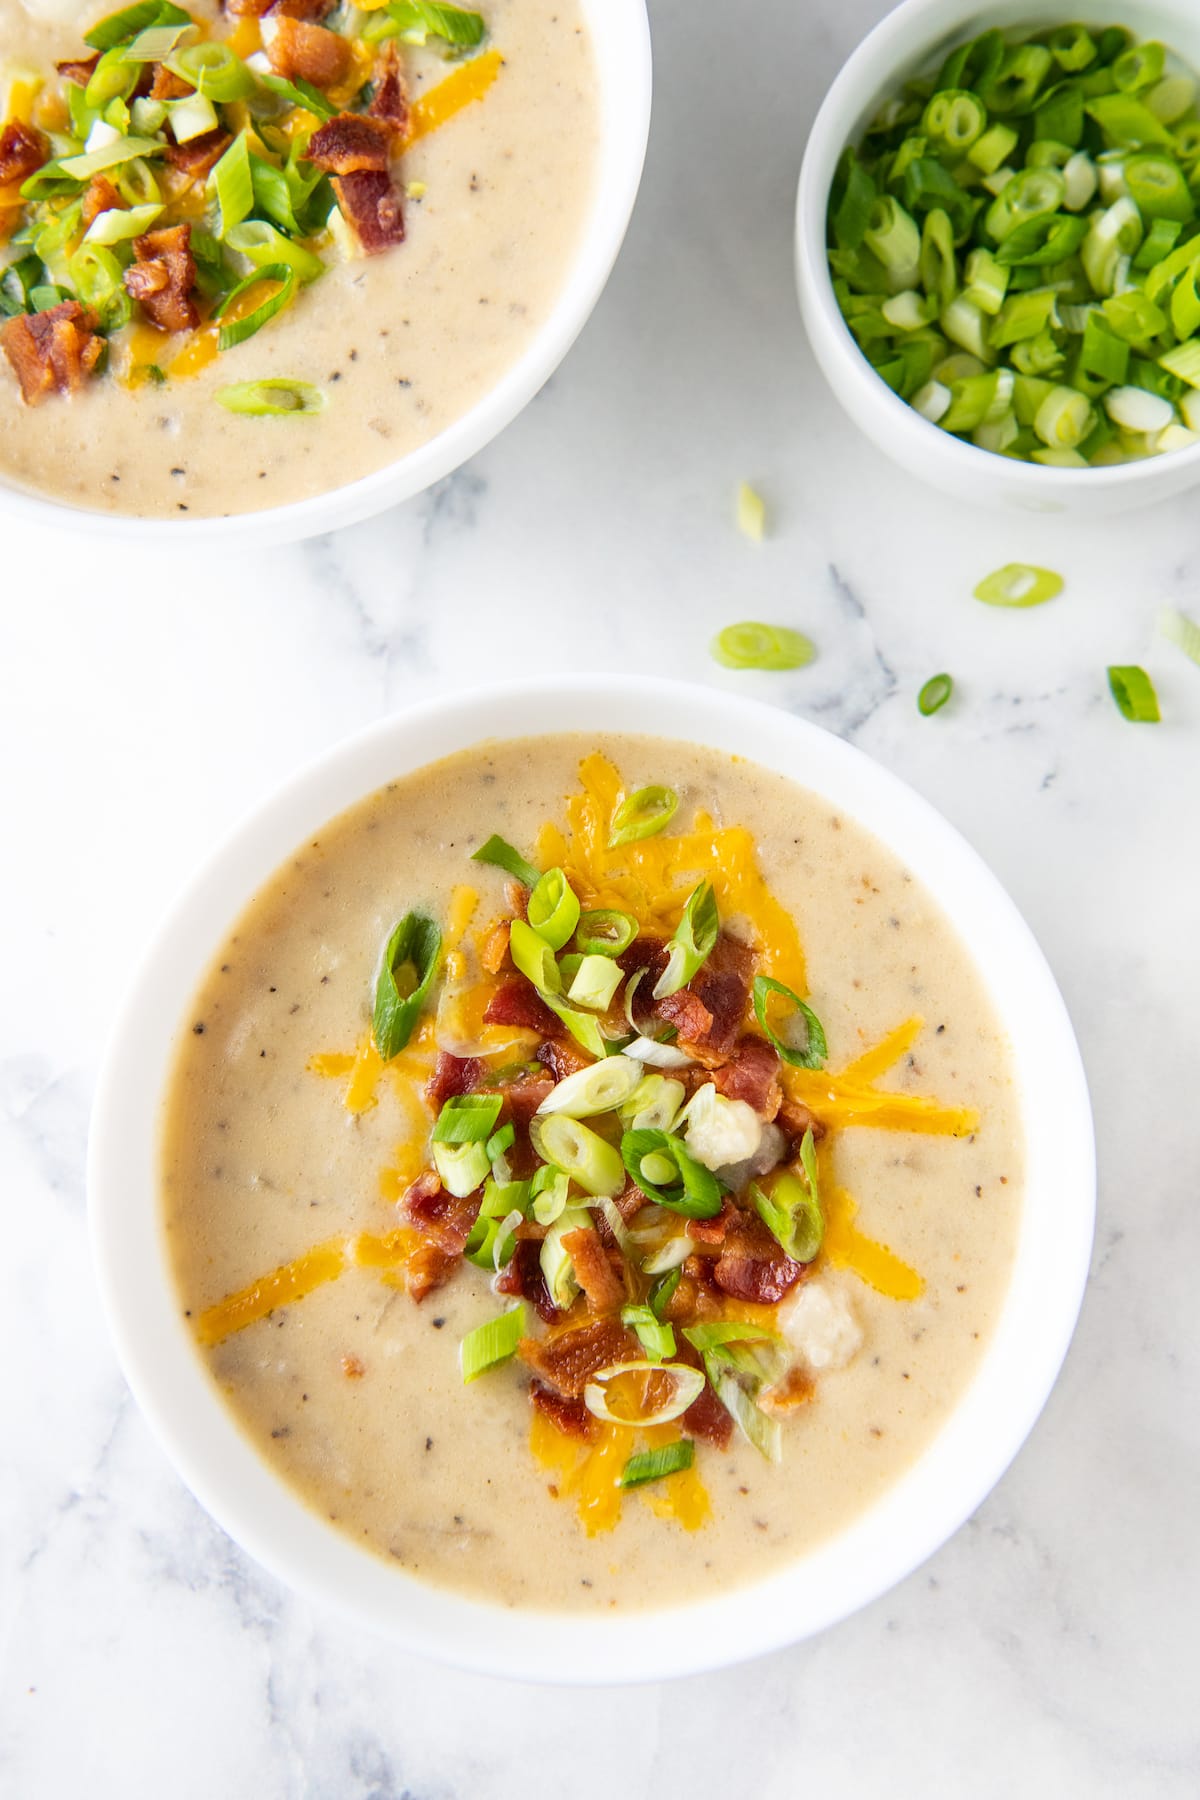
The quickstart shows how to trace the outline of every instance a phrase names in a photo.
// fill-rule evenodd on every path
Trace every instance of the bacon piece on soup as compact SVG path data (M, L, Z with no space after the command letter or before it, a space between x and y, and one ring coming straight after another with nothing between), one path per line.
M341 113L320 126L313 134L305 154L308 161L324 171L341 176L363 171L385 172L388 167L391 135L387 124L380 120L350 113Z
M615 1318L604 1318L541 1340L521 1339L517 1353L541 1380L568 1398L581 1398L588 1382L597 1371L614 1363L641 1360L642 1352L636 1339Z
M158 101L171 101L185 97L195 92L194 86L161 64L155 64L153 72L153 77L149 92L149 98Z
M529 1029L547 1036L559 1030L559 1021L541 1000L532 984L522 975L515 973L502 981L489 1001L484 1013L484 1022Z
M103 174L92 177L83 198L81 210L81 223L85 229L103 212L115 209L126 209L126 203L114 185Z
M532 1239L520 1239L508 1264L495 1280L495 1288L498 1293L520 1297L529 1301L544 1322L551 1323L557 1315L557 1310L545 1284L540 1262L540 1242Z
M552 1091L554 1083L549 1077L523 1076L503 1090L511 1117L516 1126L526 1128L539 1107Z
M202 175L206 175L225 152L232 140L231 136L218 127L193 139L182 145L170 143L165 147L165 156L168 163L174 168L196 180Z
M411 1297L418 1302L447 1279L458 1263L478 1210L478 1200L453 1196L444 1191L435 1172L425 1171L407 1190L400 1203L401 1216L421 1231L423 1241L407 1260L405 1267L405 1282Z
M319 23L332 11L336 0L274 0L269 9L273 18L285 17L312 24Z
M14 185L24 181L36 172L49 158L51 147L45 135L34 127L12 120L0 130L0 186Z
M827 1129L823 1121L819 1120L804 1103L789 1096L784 1096L777 1117L778 1124L798 1147L806 1131L811 1130L815 1141L820 1141Z
M722 1252L712 1272L713 1280L722 1291L734 1298L756 1304L774 1304L808 1274L808 1266L789 1259L759 1217L739 1211L737 1218L730 1222Z
M432 1107L439 1109L446 1099L471 1092L481 1080L486 1071L486 1064L479 1058L461 1058L444 1051L439 1051L433 1074L426 1085L425 1096Z
M363 171L332 178L340 210L356 234L365 253L372 256L404 242L405 226L400 196L387 171Z
M505 882L505 894L507 903L514 917L527 921L529 890L513 877Z
M352 63L351 46L345 38L321 26L272 13L273 30L264 33L268 58L274 73L288 80L304 80L320 88L335 86L347 77Z
M199 322L199 314L190 296L196 280L196 266L190 250L191 225L186 223L146 234L134 240L135 263L124 273L124 284L128 293L139 302L150 321L162 331L171 332L194 329Z
M19 381L24 402L34 406L51 393L67 394L76 391L93 371L104 349L104 340L95 333L96 319L76 301L66 301L35 315L19 314L9 320L0 332L0 343Z
M705 1039L713 1023L713 1016L698 994L690 988L685 987L674 994L665 997L655 1003L654 1010L657 1016L675 1028L679 1045L682 1050Z
M713 1071L712 1080L719 1093L732 1100L740 1100L748 1104L766 1121L773 1120L781 1108L782 1092L779 1080L780 1060L774 1049L765 1039L745 1033L736 1043L730 1060Z
M577 1280L585 1295L590 1309L597 1313L611 1313L619 1310L627 1298L625 1282L614 1267L609 1254L595 1230L588 1225L562 1235L562 1245L571 1259Z
M78 85L86 87L99 61L99 51L87 58L65 60L56 63L56 70L61 77Z
M558 1039L543 1043L536 1053L537 1060L549 1069L556 1083L586 1067L590 1066L594 1060L570 1039Z
M592 1416L581 1399L568 1399L535 1379L530 1382L530 1399L535 1409L550 1419L557 1429L566 1435L585 1440L592 1436L593 1428Z
M723 1245L731 1225L742 1216L727 1196L723 1201L721 1214L709 1219L687 1220L687 1234L695 1243L713 1247Z
M691 1437L701 1439L721 1449L727 1448L732 1433L733 1421L711 1386L707 1384L697 1398L681 1417L679 1422L683 1431Z
M628 1224L648 1202L647 1197L640 1187L631 1179L627 1179L625 1187L621 1194L616 1197L615 1204L624 1222Z
M394 41L386 41L382 55L374 70L375 92L368 111L371 116L386 123L396 137L403 138L408 130L410 114L406 85Z

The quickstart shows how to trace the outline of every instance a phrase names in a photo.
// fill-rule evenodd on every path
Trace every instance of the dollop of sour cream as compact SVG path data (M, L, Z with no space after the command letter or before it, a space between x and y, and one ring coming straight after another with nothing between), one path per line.
M862 1345L863 1332L842 1289L819 1279L805 1282L780 1309L778 1316L779 1329L807 1367L815 1371L837 1370L847 1365Z

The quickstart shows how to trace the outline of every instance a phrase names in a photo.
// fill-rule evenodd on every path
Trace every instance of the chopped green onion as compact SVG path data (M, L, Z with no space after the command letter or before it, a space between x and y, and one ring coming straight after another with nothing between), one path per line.
M634 941L638 934L637 922L630 914L608 909L582 912L575 934L575 943L583 955L605 955L615 958L620 956Z
M702 1357L716 1349L739 1343L759 1343L778 1345L780 1341L778 1335L765 1326L742 1320L723 1320L703 1323L685 1327L682 1335Z
M928 680L922 687L919 693L917 702L919 712L924 716L931 716L941 709L950 699L953 689L953 679L946 673L939 673Z
M540 878L540 873L525 860L516 849L499 836L494 835L472 854L471 859L499 867L531 890L535 887Z
M209 177L209 194L215 196L219 211L218 236L224 238L247 217L253 208L254 198L250 167L247 134L238 133L226 151L214 166Z
M208 41L183 48L167 59L167 66L174 73L192 85L201 96L222 105L247 97L255 91L255 77L227 43Z
M157 25L144 30L122 47L121 54L125 61L137 63L165 62L181 44L194 38L196 34L195 24Z
M539 1265L551 1301L560 1310L567 1310L580 1291L572 1260L563 1243L564 1238L575 1231L593 1229L587 1212L578 1206L560 1211L547 1232L539 1253Z
M249 416L273 416L316 415L325 408L325 397L320 390L305 382L288 377L271 377L229 385L215 392L215 399L229 411Z
M458 49L473 48L482 41L485 30L484 18L478 13L436 0L393 0L383 10L389 30L374 32L373 42L386 35L398 35L407 43L423 47L431 34Z
M96 215L85 233L85 242L106 246L126 241L147 232L163 210L162 204L151 204L128 209L113 207Z
M1161 717L1156 691L1150 677L1139 665L1108 666L1107 672L1108 684L1114 700L1123 717L1132 722L1159 722Z
M740 482L737 492L736 518L738 529L754 542L762 542L765 534L766 508L762 497L745 482Z
M523 920L515 917L510 923L509 949L514 966L542 993L554 993L561 991L561 977L550 946L542 936Z
M624 1132L621 1141L621 1158L630 1177L648 1198L685 1217L700 1219L714 1217L721 1211L721 1191L715 1175L691 1155L679 1139L659 1130L642 1130ZM649 1172L644 1166L650 1160Z
M1158 622L1160 631L1196 664L1200 665L1200 626L1178 610L1165 606L1160 612Z
M801 634L788 628L756 622L745 622L724 628L713 642L712 655L722 666L738 670L754 669L774 672L800 668L810 663L816 654L813 643Z
M655 1284L651 1291L649 1298L650 1309L656 1319L663 1320L666 1309L679 1285L682 1271L676 1266L662 1276Z
M652 1073L643 1076L629 1097L618 1109L623 1123L632 1131L651 1129L670 1132L675 1124L684 1101L686 1091L682 1083L671 1078Z
M670 939L668 963L653 990L654 999L661 999L677 992L693 978L715 947L719 931L719 919L715 896L711 883L702 881L689 896L680 921Z
M311 283L325 272L326 266L320 257L287 237L274 226L260 219L248 219L243 223L236 224L223 235L230 249L249 258L260 270L266 264L284 264L291 268L301 283Z
M1055 572L1031 565L1009 564L986 577L973 590L975 598L989 605L1022 608L1038 605L1057 597L1065 586L1064 578Z
M573 1038L593 1056L600 1058L608 1056L608 1047L593 1014L580 1011L567 1005L560 994L541 987L538 991L543 1002L566 1026Z
M669 1422L683 1415L704 1390L705 1377L699 1370L683 1363L657 1363L649 1361L629 1361L598 1370L585 1386L584 1399L587 1409L595 1416L607 1422L651 1426ZM668 1399L644 1412L632 1415L613 1411L609 1406L606 1389L610 1382L630 1375L645 1375L657 1378L669 1378L674 1391Z
M748 1441L768 1461L777 1463L782 1457L782 1434L779 1421L764 1412L740 1383L735 1374L718 1367L713 1385L718 1397Z
M806 1264L814 1260L820 1249L824 1233L824 1220L820 1200L817 1164L811 1127L805 1132L800 1151L804 1180L787 1171L780 1175L769 1192L755 1184L751 1185L750 1196L760 1216L791 1260Z
M489 1161L497 1152L493 1152L489 1140L495 1128L503 1103L503 1097L498 1094L467 1094L448 1097L443 1103L432 1136L433 1142L451 1144L485 1142Z
M166 103L169 121L176 143L185 144L218 128L220 121L213 103L202 95L194 93L186 97Z
M530 893L528 905L528 924L554 952L562 949L574 932L580 916L580 904L561 868L552 868L538 878Z
M615 1197L625 1186L625 1173L622 1157L615 1147L578 1120L563 1113L544 1115L538 1113L531 1122L530 1133L534 1149L539 1156L559 1169L588 1194L599 1197Z
M456 1197L465 1198L475 1191L489 1176L490 1166L485 1143L477 1141L451 1144L434 1141L431 1153L440 1179L447 1191Z
M606 1012L612 1003L623 976L621 967L611 956L587 955L578 959L580 964L569 982L568 999L577 1005L601 1012Z
M135 158L162 154L165 147L157 139L119 136L94 150L63 159L57 165L62 174L78 181L86 181L96 174L118 166Z
M515 1353L519 1342L525 1331L525 1308L521 1302L512 1309L467 1333L460 1345L461 1366L464 1383L468 1383L490 1369L510 1359Z
M675 1333L671 1325L661 1321L648 1304L623 1306L621 1313L622 1323L634 1330L647 1356L651 1361L660 1362L674 1356L676 1349Z
M674 816L679 804L679 795L672 789L660 786L647 786L626 797L617 808L612 819L609 847L613 848L651 837L662 831Z
M550 1165L542 1164L534 1175L531 1186L533 1218L541 1225L548 1226L556 1222L561 1216L566 1208L569 1191L569 1179L566 1174Z
M373 1012L373 1034L378 1052L385 1063L391 1061L407 1045L437 970L441 947L441 931L434 921L417 912L410 912L396 925L387 942L375 988Z
M309 83L298 79L294 81L262 71L255 76L260 86L294 106L311 112L323 123L335 116L338 110L320 91Z
M575 1118L582 1118L617 1109L626 1103L641 1085L642 1073L639 1064L624 1056L616 1056L576 1071L558 1082L537 1109L537 1116L559 1113Z
M773 978L759 975L753 981L753 1007L759 1025L783 1061L791 1066L810 1069L822 1068L828 1053L826 1037L821 1023L812 1009L789 988ZM775 1032L768 1021L767 1011L769 1000L773 994L789 1003L794 1017L804 1021L805 1039L802 1047L798 1047Z
M233 303L261 282L274 282L279 284L277 291L246 316L221 325L218 340L219 350L224 351L251 338L290 302L296 285L296 276L293 268L283 263L265 265L235 287L224 299L213 315L219 322Z
M92 50L103 52L135 38L140 32L153 27L169 25L192 25L194 22L189 14L166 0L140 0L140 2L103 18L84 36L84 43Z
M672 1443L630 1456L625 1465L619 1478L619 1486L626 1490L668 1477L693 1466L694 1456L694 1440L684 1437Z

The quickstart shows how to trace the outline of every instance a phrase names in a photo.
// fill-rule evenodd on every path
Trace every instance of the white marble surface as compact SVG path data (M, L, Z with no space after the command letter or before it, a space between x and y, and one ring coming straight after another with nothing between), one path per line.
M83 542L8 531L2 555L3 1004L0 1008L0 1366L4 1367L0 1507L0 1789L6 1800L317 1796L322 1800L513 1800L736 1796L1194 1796L1200 1789L1196 1537L1200 1379L1194 1295L1200 1260L1195 1081L1200 673L1151 635L1156 605L1172 597L1200 614L1200 533L1194 501L1090 530L953 510L878 458L842 419L806 352L789 275L789 211L805 131L823 86L884 0L769 0L746 12L744 37L715 0L656 0L657 109L645 186L624 256L592 323L554 383L501 441L434 494L341 536L257 557L209 556L166 574L156 554L92 554ZM522 1689L434 1670L353 1634L275 1586L200 1513L148 1436L113 1361L91 1278L82 1177L89 1099L109 1019L159 913L216 836L296 763L378 714L491 673L633 665L746 687L838 730L897 770L947 812L997 869L1041 936L1077 1021L1093 1085L1103 1173L1094 1277L1064 1376L1023 1455L968 1527L900 1589L819 1641L733 1673L614 1695ZM707 658L713 628L747 614L796 622L820 643L820 661L797 676L729 676ZM1069 590L1038 613L992 613L968 598L980 574L1015 556L1062 568ZM1105 663L1143 660L1158 679L1166 721L1155 730L1124 724L1103 687ZM758 551L731 529L731 490L742 475L762 485L776 524ZM953 711L922 721L914 690L943 666L960 684Z

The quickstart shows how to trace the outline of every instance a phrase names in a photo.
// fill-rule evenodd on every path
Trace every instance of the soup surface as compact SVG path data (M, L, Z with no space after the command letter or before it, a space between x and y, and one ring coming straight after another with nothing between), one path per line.
M183 1027L163 1106L162 1217L187 1327L237 1422L281 1479L338 1529L425 1580L510 1605L597 1611L675 1603L764 1574L842 1529L908 1467L943 1421L971 1376L1003 1300L1015 1243L1023 1178L1019 1110L1008 1054L980 980L935 902L879 843L820 799L783 777L709 749L644 737L557 737L484 745L396 781L329 823L262 887L220 948ZM616 1483L625 1455L648 1440L610 1424L590 1446L562 1434L530 1405L530 1370L516 1357L464 1386L457 1345L505 1304L468 1262L416 1304L393 1252L398 1199L428 1162L432 1113L422 1094L440 1047L508 1066L539 1042L531 1033L472 1023L468 1010L432 1000L409 1047L384 1070L370 1044L371 997L382 948L400 917L415 907L440 922L450 981L472 976L507 905L501 871L468 859L493 833L571 871L581 843L554 836L582 777L601 816L617 790L668 782L680 799L668 832L715 833L727 875L735 852L760 921L777 901L799 928L787 973L807 965L807 998L829 1042L824 1068L782 1071L788 1101L807 1100L819 1137L822 1249L779 1311L795 1356L774 1465L737 1431L725 1451L698 1441L693 1468L622 1495ZM727 909L728 930L756 933Z
M137 320L112 334L107 370L76 390L26 405L10 363L0 356L0 479L91 509L149 517L218 516L272 507L344 485L389 465L439 434L480 400L518 359L558 299L581 234L592 190L599 122L592 55L578 0L488 0L483 56L494 56L498 71L485 92L404 149L392 169L404 206L406 241L380 254L363 257L345 232L340 248L323 232L311 244L331 266L253 337L222 352ZM0 0L0 39L6 61L52 73L55 60L81 54L81 33L107 8L66 6L40 20L21 0ZM282 378L310 384L324 401L315 416L263 417L229 412L214 396L232 384ZM471 63L447 63L432 47L401 47L409 99L414 104ZM218 39L229 24L208 0L187 8ZM6 192L0 187L0 270L17 252L4 242Z

